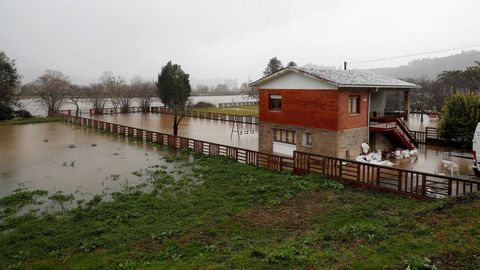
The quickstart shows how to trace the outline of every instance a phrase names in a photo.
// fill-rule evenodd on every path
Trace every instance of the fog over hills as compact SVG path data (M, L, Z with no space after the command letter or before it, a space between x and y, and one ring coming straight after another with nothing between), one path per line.
M444 57L432 58L425 58L411 61L407 65L403 65L398 67L386 68L380 68L368 69L369 71L380 74L397 78L419 78L425 76L434 79L443 71L456 70L462 70L469 66L475 65L475 61L480 61L480 51L470 50L472 51L465 51L461 53Z

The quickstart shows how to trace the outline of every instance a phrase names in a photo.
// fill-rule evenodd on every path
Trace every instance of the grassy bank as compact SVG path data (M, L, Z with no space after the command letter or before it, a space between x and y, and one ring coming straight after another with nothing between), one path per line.
M1 215L0 230L0 260L5 268L62 269L286 269L346 268L357 269L406 269L433 269L432 263L440 269L478 269L480 264L480 201L477 197L432 201L420 201L398 196L354 189L316 175L301 177L271 172L219 157L197 156L193 162L185 161L184 166L189 166L192 171L177 181L159 167L150 171L149 187L132 188L115 194L112 201L104 202L98 199L79 204L79 208L54 214L29 213L19 216L18 211L22 206L38 203L43 196L49 196L41 191L31 192L21 191L0 200Z
M10 120L0 121L0 125L13 125L28 124L41 123L52 122L61 121L61 119L56 117L34 117L30 118L15 118Z
M196 109L192 109L195 111L205 112L216 113L228 114L237 115L258 116L258 106L239 106L237 107L231 107L219 108L215 107Z

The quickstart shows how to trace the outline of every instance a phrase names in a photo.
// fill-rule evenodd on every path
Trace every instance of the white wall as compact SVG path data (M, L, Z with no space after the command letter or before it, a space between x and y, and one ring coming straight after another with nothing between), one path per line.
M273 141L273 152L274 154L278 154L290 156L293 156L293 153L296 149L296 145L284 143Z
M305 75L300 74L296 72L291 71L273 78L271 80L264 83L259 86L260 89L310 89L314 90L323 89L334 90L338 89L336 86L325 81L319 79L311 78Z

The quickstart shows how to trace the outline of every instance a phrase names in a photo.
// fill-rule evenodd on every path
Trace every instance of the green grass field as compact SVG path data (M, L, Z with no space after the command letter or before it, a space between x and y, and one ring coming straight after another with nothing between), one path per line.
M192 109L195 111L205 112L218 113L228 114L237 115L258 116L258 106L240 106L238 107L233 107L219 108L215 107L196 109Z
M74 209L52 214L42 214L34 211L19 215L21 208L39 201L49 195L41 191L31 192L23 190L0 199L0 268L17 269L407 269L480 269L480 201L478 196L432 201L421 201L395 195L355 189L317 175L300 177L282 173L276 173L219 157L196 156L192 163L185 159L183 167L190 166L191 172L176 180L159 168L150 170L149 189L131 188L113 196L113 201L103 202L97 198Z

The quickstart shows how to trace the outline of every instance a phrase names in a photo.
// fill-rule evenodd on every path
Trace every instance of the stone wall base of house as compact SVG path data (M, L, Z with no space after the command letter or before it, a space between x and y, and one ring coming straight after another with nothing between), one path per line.
M296 150L299 151L341 158L352 159L361 154L361 144L368 141L368 128L357 128L345 130L326 130L314 128L309 128L286 125L269 123L270 122L259 122L259 152L273 153L273 143L274 129L278 129L291 130L296 132ZM302 140L302 133L305 132L312 134L312 146L307 146L303 145Z
M393 146L390 142L382 133L378 132L371 132L370 135L370 146L371 150L376 151L390 151L395 150Z

